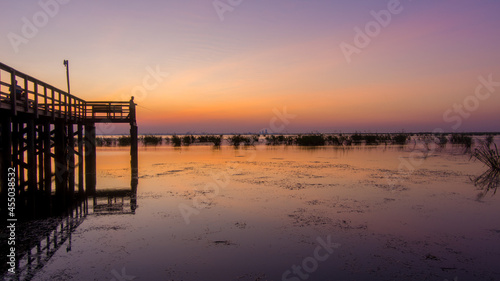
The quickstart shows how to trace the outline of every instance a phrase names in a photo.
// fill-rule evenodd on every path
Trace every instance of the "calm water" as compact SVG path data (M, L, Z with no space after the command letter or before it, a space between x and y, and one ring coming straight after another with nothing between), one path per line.
M487 169L481 163L470 161L461 148L427 151L422 147L410 145L403 147L382 145L373 147L326 147L314 149L280 146L276 147L258 146L244 148L197 146L175 148L168 146L141 148L136 207L129 198L112 200L114 208L102 208L109 201L90 202L89 213L71 235L71 249L62 246L35 276L35 280L388 280L498 280L500 255L500 195L477 198L480 190L472 184L471 177L478 176ZM99 148L98 153L98 189L130 189L129 148Z

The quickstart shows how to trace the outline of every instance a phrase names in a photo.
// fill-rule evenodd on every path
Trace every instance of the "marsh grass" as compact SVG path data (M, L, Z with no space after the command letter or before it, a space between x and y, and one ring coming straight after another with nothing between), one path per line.
M483 163L491 169L500 172L500 157L497 146L498 145L494 144L494 148L490 148L487 144L483 144L475 149L471 156L471 157L475 157L478 160Z
M265 136L266 144L269 145L283 145L281 144L287 145L291 145L294 143L295 139L293 136L275 135L268 135L270 136Z
M494 135L491 134L487 136L485 142L486 140L486 145L489 147L491 147L491 143L492 144L494 139Z
M437 140L437 144L442 148L444 148L448 142L448 138L447 135L443 134L439 134L441 135L436 135Z
M129 136L120 136L118 139L118 145L121 146L127 146L131 145L131 137Z
M223 135L215 136L217 135L201 135L196 138L196 142L201 143L213 143L215 147L220 147L222 141Z
M342 145L342 144L338 136L334 136L330 135L326 137L326 143L330 145Z
M172 143L174 147L180 147L182 143L182 139L176 135L172 135L171 140Z
M471 156L483 163L489 168L488 170L479 176L471 179L476 187L480 187L483 191L478 195L478 199L480 199L486 195L490 190L493 190L493 194L496 194L497 189L500 184L500 155L496 144L493 144L495 148L490 148L490 146L487 142L475 149Z
M229 143L233 146L236 147L237 147L241 145L241 143L243 143L248 146L251 145L253 145L257 140L258 142L258 134L257 137L253 136L248 137L248 136L237 135L233 135L228 138Z
M156 146L157 145L161 145L162 143L162 137L158 136L150 135L146 135L141 137L141 140L145 146L152 145Z
M393 144L404 145L410 140L410 136L407 134L401 133L392 136L391 141Z
M215 147L220 147L223 137L223 135L218 135L220 136L210 136L209 140L213 143Z
M107 137L96 137L96 145L99 146L114 146L116 143L116 139Z
M182 144L186 146L188 146L195 142L196 140L197 139L193 136L191 135L187 135L182 138Z
M298 135L295 140L296 144L300 146L324 146L326 143L326 139L324 135L322 134L315 134L311 135Z
M452 134L450 137L450 142L453 144L461 145L467 148L471 148L473 143L473 139L471 135L463 134Z
M353 134L350 138L353 144L358 145L362 143L363 139L364 139L362 135L358 133L354 133L356 134Z
M365 144L368 145L378 145L380 141L380 137L377 135L367 135L363 136L363 138L365 140Z

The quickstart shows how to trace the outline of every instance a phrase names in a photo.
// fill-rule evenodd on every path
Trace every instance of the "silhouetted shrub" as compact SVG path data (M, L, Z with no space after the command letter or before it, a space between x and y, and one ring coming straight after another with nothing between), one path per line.
M187 135L182 138L182 144L186 146L188 146L193 143L194 143L196 139L195 138L195 137L191 135L189 136Z
M397 134L392 137L392 143L395 144L403 145L407 143L410 138L411 137L407 134L400 133L402 134Z
M316 134L314 135L301 135L297 136L296 141L297 145L302 146L321 146L325 145L326 141L324 136L321 134Z
M173 135L171 138L172 144L175 146L173 147L177 147L181 146L182 141L181 138L176 135Z
M118 145L121 146L126 146L131 145L131 137L129 136L120 136L118 139Z
M115 140L114 138L100 137L96 137L96 146L113 146L115 144Z
M330 135L326 138L326 142L331 145L342 145L343 140L342 139L342 143L339 137Z
M239 135L233 135L234 136L230 136L228 139L231 145L238 147L241 143L245 143L245 145L250 145L252 140L251 139L251 138Z
M363 136L360 134L356 133L352 135L350 139L351 139L354 144L361 144L362 140L363 140Z
M473 142L472 136L465 134L452 134L450 138L450 142L453 144L463 145L464 146L469 148L472 146Z
M366 145L377 145L379 142L379 136L377 135L366 135L362 138L365 140Z
M144 145L158 145L162 143L162 137L151 135L145 135L147 136L143 136L141 139Z

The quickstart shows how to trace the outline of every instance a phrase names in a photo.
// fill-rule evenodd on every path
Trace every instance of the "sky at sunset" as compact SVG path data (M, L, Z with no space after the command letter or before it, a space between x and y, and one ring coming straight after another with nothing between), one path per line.
M86 100L129 100L133 94L138 105L139 133L231 133L258 132L265 128L276 133L341 132L409 132L432 131L438 127L448 132L479 131L500 131L500 1L410 1L244 0L148 0L144 1L106 0L42 0L38 1L1 1L0 6L1 20L0 61L34 77L62 89L66 89L64 58L70 61L71 93ZM103 133L121 133L126 127L110 126Z

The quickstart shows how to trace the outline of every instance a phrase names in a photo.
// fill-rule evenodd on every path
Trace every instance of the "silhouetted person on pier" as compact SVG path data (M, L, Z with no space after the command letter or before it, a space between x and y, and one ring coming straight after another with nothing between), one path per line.
M131 120L132 118L131 123L132 121L135 125L135 115L136 117L135 106L136 104L134 102L134 96L132 96L130 100L130 114L129 112L130 116Z
M15 80L15 85L11 85L11 94L15 94L17 100L22 100L24 99L23 94L24 90L20 85L19 87L18 82L19 81Z

